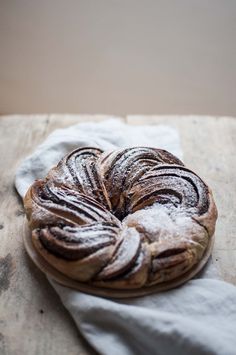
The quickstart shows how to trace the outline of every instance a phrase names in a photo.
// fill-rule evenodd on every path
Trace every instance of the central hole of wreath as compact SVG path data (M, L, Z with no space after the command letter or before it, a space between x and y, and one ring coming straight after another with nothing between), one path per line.
M122 197L119 197L123 199L122 208L118 208L114 211L112 211L113 215L121 221L129 215L138 211L142 209L146 209L151 207L155 205L164 206L169 206L176 208L181 204L182 200L182 196L178 193L177 192L170 189L163 189L163 191L162 192L158 191L156 193L152 193L150 196L148 195L140 199L137 204L133 206L132 211L129 205L130 200L121 196Z

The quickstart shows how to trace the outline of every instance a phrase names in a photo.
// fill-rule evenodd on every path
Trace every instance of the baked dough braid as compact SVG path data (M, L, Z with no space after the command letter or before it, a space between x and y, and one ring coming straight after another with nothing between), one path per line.
M100 287L125 289L130 288L139 288L172 280L184 274L196 265L201 260L214 232L217 213L211 190L195 173L185 167L181 161L165 150L142 147L128 148L105 152L93 147L78 148L64 157L57 166L51 169L44 180L36 180L29 189L24 199L25 208L32 234L33 245L43 258L55 268L72 279Z

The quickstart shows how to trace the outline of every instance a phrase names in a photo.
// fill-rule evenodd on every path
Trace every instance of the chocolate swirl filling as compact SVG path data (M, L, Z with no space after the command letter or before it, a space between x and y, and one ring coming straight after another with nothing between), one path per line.
M119 230L117 226L111 223L104 222L102 223L97 223L76 227L68 227L61 228L57 226L53 227L48 227L41 229L37 229L33 231L39 238L44 247L49 251L57 256L62 257L68 260L76 260L84 258L100 249L110 245L116 244L117 238L117 234Z
M153 168L142 177L139 182L135 184L129 193L129 199L130 203L129 208L130 212L134 212L138 210L154 203L167 204L171 204L176 207L181 206L187 209L193 208L196 213L200 215L204 214L209 209L208 193L208 189L204 182L194 173L190 170L182 166L162 165Z

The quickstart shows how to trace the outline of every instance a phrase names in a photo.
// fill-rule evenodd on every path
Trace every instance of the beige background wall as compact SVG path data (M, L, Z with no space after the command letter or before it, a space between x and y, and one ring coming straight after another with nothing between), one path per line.
M157 0L0 0L0 113L68 112L72 113L159 114L193 114L236 115L236 0L181 0L177 1Z

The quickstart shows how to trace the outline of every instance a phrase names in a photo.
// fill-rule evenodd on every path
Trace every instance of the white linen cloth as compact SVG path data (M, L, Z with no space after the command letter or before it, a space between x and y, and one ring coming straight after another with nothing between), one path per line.
M184 285L169 291L137 298L125 299L108 299L90 295L67 288L60 285L48 277L49 281L59 295L63 303L74 319L81 333L98 352L105 355L190 355L212 354L225 355L236 355L236 287L228 283L219 280L212 264L208 264L204 271L199 275ZM166 149L182 159L182 155L178 132L173 128L166 126L129 126L118 120L113 119L99 123L83 123L64 129L57 130L51 134L43 144L39 146L33 154L22 163L16 173L15 184L19 194L23 197L28 187L35 179L44 177L50 168L58 162L60 158L73 149L80 146L96 146L105 150L119 147L132 146L151 146Z

